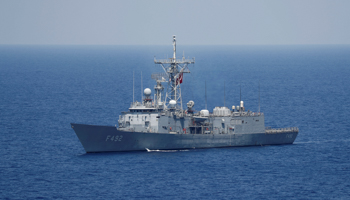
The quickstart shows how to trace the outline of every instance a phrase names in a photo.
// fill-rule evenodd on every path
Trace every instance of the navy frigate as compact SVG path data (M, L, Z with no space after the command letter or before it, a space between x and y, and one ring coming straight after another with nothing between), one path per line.
M181 91L181 85L184 74L190 73L189 66L195 63L195 59L176 58L176 37L173 35L173 57L168 59L158 60L154 57L154 63L160 65L165 72L152 74L152 79L155 79L154 96L151 95L152 91L148 87L144 91L144 97L141 103L133 100L128 111L124 112L119 116L118 125L112 126L103 126L71 123L71 125L84 148L87 153L96 152L129 151L176 150L181 149L204 148L248 146L261 145L269 145L292 144L296 138L299 131L297 127L279 128L266 128L264 121L264 114L259 111L258 112L246 111L243 100L239 102L239 106L234 106L230 109L227 107L215 107L211 113L206 108L199 111L194 110L194 101L190 101L186 104L187 108L183 110ZM168 85L165 92L163 86L164 82Z

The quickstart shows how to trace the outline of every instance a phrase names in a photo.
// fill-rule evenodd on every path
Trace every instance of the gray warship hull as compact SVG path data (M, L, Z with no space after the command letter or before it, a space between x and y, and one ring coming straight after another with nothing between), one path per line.
M260 102L258 112L246 111L240 95L239 107L232 105L232 110L225 106L216 106L211 113L206 107L198 112L194 108L195 103L191 99L187 104L187 109L183 109L181 90L181 84L183 81L183 75L190 72L188 65L195 63L195 59L185 59L184 54L181 60L176 58L176 37L173 35L173 58L158 60L154 57L154 63L160 65L165 73L153 73L151 77L156 81L154 98L152 98L151 89L147 88L143 90L144 95L140 102L133 100L128 110L119 115L118 126L101 126L70 123L86 152L134 151L155 150L166 150L200 148L229 147L263 145L292 144L296 138L299 130L295 127L291 128L273 129L265 127L264 118L264 114L260 112ZM167 90L164 96L162 83L168 82Z
M266 131L262 133L244 134L178 134L158 133L136 132L130 132L117 130L117 128L113 126L104 126L80 124L71 123L71 125L84 148L87 153L100 152L131 151L145 151L146 149L155 150L166 150L183 149L204 148L229 147L250 146L292 144L296 138L298 133L297 131L287 130Z

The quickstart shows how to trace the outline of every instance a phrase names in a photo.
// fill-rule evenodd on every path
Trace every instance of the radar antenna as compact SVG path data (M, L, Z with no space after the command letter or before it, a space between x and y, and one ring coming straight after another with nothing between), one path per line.
M164 82L166 82L167 78L167 77L166 73L153 73L151 76L152 79L156 80L157 84L154 88L155 90L155 104L158 109L164 105L162 101L162 92L164 88L161 83Z
M177 109L181 109L182 111L182 102L181 89L180 84L182 83L183 79L183 74L186 73L190 73L190 72L187 65L196 63L194 58L190 59L184 59L184 57L180 60L176 60L176 37L177 36L173 35L173 57L168 59L158 60L154 57L154 63L156 64L160 64L162 67L164 71L167 76L166 80L168 80L168 86L166 95L165 99L165 103L169 102L171 100L175 100Z

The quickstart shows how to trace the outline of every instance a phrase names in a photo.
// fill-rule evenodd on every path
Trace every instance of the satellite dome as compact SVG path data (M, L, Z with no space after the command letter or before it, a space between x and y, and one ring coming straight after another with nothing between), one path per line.
M150 96L151 94L151 89L147 88L145 89L144 90L144 95L146 96Z
M169 104L171 108L172 107L175 107L176 103L176 101L174 100L170 100Z
M200 111L201 116L205 117L209 117L209 111L205 109L204 109Z

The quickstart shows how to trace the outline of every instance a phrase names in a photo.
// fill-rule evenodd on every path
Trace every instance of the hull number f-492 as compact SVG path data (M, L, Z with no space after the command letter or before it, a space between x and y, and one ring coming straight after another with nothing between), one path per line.
M123 135L117 135L113 136L115 135L110 136L112 135L107 135L106 140L104 141L108 141L121 142L122 141Z

